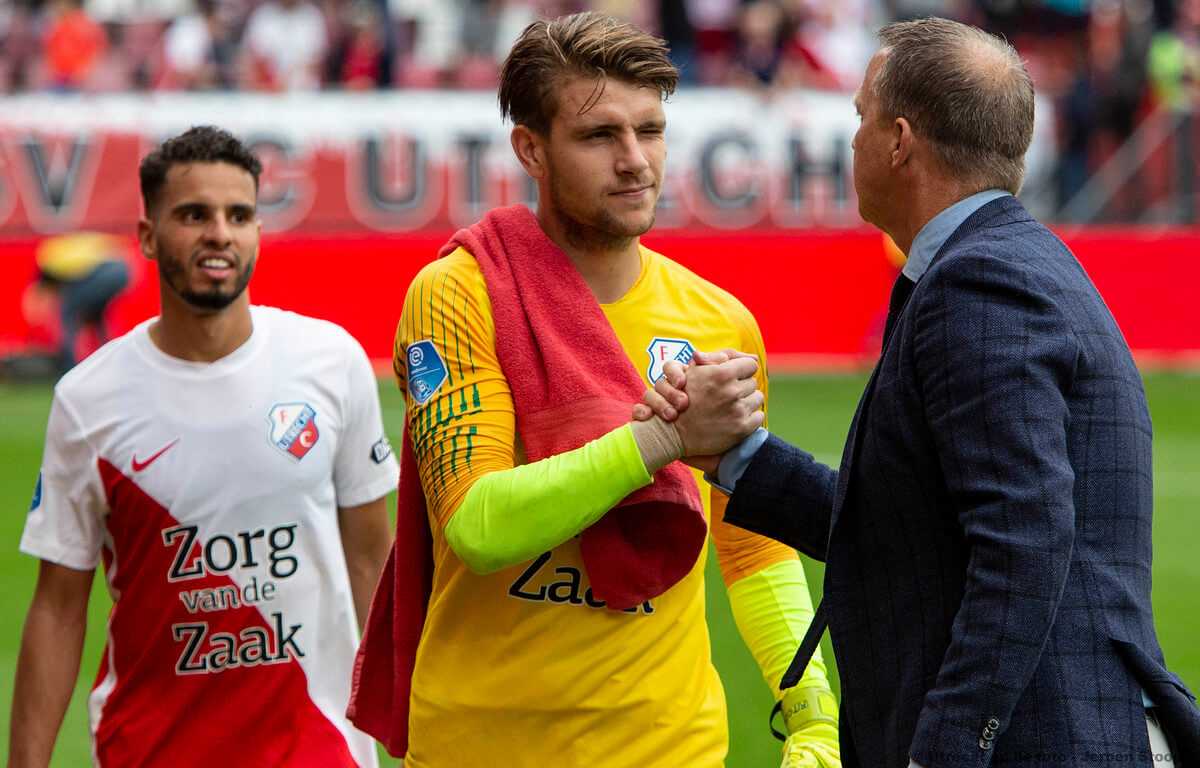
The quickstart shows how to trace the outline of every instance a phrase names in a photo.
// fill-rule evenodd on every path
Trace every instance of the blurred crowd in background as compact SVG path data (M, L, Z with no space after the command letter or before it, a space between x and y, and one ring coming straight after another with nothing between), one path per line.
M1060 210L1080 193L1091 174L1121 147L1149 113L1192 114L1200 71L1200 0L73 0L0 0L0 92L38 91L241 90L248 91L409 89L414 88L493 89L503 57L521 29L535 18L597 8L650 29L666 39L688 85L759 88L768 99L775 91L799 87L852 92L876 46L873 31L888 21L931 15L950 17L1005 35L1025 57L1039 92L1055 104L1060 157L1052 192Z

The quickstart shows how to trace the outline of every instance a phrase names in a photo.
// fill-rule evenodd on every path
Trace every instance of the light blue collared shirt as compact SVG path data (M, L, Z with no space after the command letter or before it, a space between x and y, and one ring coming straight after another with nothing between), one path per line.
M923 226L914 238L902 273L915 283L922 277L936 254L955 231L961 226L963 222L984 205L998 198L1010 195L1007 190L991 189L970 196L950 206L935 216Z
M925 224L915 237L909 251L903 274L915 283L920 279L939 250L964 221L985 204L1011 193L1004 190L990 189L970 196L948 207ZM767 430L759 428L741 443L725 453L719 465L716 477L706 474L705 480L727 494L731 494L740 478L757 452L767 439Z

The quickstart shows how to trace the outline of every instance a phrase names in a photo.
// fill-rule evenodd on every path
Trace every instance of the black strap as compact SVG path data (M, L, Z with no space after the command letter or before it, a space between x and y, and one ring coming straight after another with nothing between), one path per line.
M824 599L818 605L808 629L791 663L784 674L780 683L780 689L784 690L795 686L801 678L819 643L821 637L827 626L827 620Z
M773 736L780 741L787 741L787 735L774 727L773 722L774 716L778 713L782 713L782 701L777 701L774 706L769 715L768 722L768 726Z

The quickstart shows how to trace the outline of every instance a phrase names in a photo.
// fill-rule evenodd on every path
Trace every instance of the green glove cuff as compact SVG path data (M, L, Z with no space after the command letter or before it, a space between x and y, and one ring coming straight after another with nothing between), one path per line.
M795 734L800 730L813 723L820 722L838 726L838 705L830 688L818 685L811 686L798 686L788 691L780 700L781 710L786 729L789 734Z
M820 725L831 728L834 735L835 745L838 722L838 706L832 691L827 687L819 684L799 686L789 689L771 711L768 724L773 735L781 741L786 741L789 735L794 735L805 729ZM784 732L779 732L774 725L775 713L781 713L784 725Z

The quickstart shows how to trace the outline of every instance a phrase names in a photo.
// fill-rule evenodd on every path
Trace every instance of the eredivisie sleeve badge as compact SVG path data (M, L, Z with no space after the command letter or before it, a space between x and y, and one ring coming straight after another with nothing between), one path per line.
M271 407L267 417L270 424L269 439L278 449L296 460L301 460L317 441L320 435L316 423L316 411L306 403L278 403Z
M415 405L425 405L448 378L447 366L431 340L420 340L409 345L405 351L408 391Z
M668 361L677 361L684 365L689 363L694 353L694 348L688 340L655 337L646 349L651 361L647 371L647 378L651 386L663 376L663 365Z

